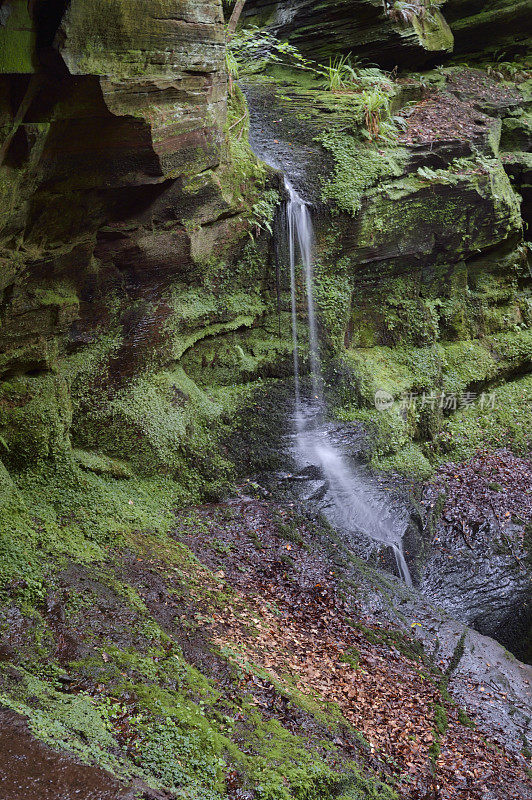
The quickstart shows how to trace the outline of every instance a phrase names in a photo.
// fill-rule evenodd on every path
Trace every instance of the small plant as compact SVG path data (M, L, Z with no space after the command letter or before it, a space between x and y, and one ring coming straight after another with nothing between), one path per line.
M341 92L351 88L354 83L356 83L358 77L356 68L352 61L352 57L349 53L348 55L339 55L329 60L329 65L321 69L321 73L323 77L322 87L332 92Z
M364 134L368 138L372 139L380 137L381 132L381 128L384 122L391 123L390 114L390 104L388 94L378 87L362 92L361 101L363 109L366 132ZM387 132L390 133L388 124Z
M238 75L244 73L251 74L258 73L264 70L266 66L273 63L284 64L294 68L316 72L316 68L308 60L303 57L297 48L287 42L283 42L273 35L255 26L239 30L227 44L226 54L226 62L229 75L236 79Z
M234 53L228 48L226 48L226 68L228 76L228 92L232 97L233 91L233 81L238 80L239 74L239 66L238 62L235 57Z
M505 59L507 54L503 52L494 58L495 63L487 65L486 71L489 76L502 81L527 80L532 74L530 62L516 60L510 61Z
M424 182L433 183L452 184L456 180L448 170L434 170L428 167L418 167L417 174Z
M234 544L230 543L226 543L218 539L214 539L209 544L210 548L215 551L221 555L227 555L231 553L235 548Z
M458 714L458 719L461 724L467 727L474 729L476 726L474 722L467 714L463 709L459 709Z
M272 223L276 207L279 205L280 199L279 193L275 190L271 189L264 192L261 199L254 204L252 208L250 220L255 236L262 231L266 231L273 235ZM250 232L251 239L254 239L254 234Z
M233 52L229 48L226 51L226 66L228 74L237 80L239 73L239 65L237 60Z
M226 50L226 68L229 78L229 90L232 94L232 81L238 79L239 73L239 65L233 52L228 48Z
M385 5L385 12L393 21L405 24L410 24L416 18L422 21L426 19L434 18L434 10L438 8L439 1L429 0L425 3L424 0L417 0L417 2L409 2L406 0L396 0L391 6Z
M349 647L346 652L342 654L339 660L342 664L347 664L355 670L359 668L360 655L357 649L353 647Z
M386 8L389 17L396 22L401 22L407 24L411 22L415 16L419 13L420 7L416 4L408 2L404 2L403 0L396 0L391 7Z

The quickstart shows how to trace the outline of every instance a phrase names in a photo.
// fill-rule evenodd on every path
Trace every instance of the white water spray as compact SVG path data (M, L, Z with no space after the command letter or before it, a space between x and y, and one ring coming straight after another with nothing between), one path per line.
M404 529L398 531L385 502L379 497L360 471L351 465L341 451L331 440L327 427L322 418L323 388L313 288L313 253L314 239L312 221L307 205L299 196L292 185L285 178L285 185L288 196L286 211L290 272L296 414L295 455L302 467L317 466L325 478L331 500L330 509L332 520L348 532L358 529L380 543L390 546L393 550L400 575L408 586L412 585L410 574L402 551L402 536ZM297 250L304 272L307 298L310 363L313 400L306 405L301 401L298 347L297 314Z

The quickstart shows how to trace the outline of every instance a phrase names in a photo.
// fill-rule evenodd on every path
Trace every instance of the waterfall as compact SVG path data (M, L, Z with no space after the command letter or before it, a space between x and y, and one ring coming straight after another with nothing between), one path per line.
M298 228L298 224L296 220L297 210L297 205L292 196L296 194L286 180L285 185L289 193L290 200L286 205L286 209L288 233L288 240L290 271L291 311L291 316L293 347L294 377L296 410L296 414L299 414L300 406L300 385L297 322L296 268L296 232ZM300 201L299 205L304 206Z
M391 547L394 553L399 573L407 585L412 586L410 574L402 551L402 538L404 526L400 531L392 519L386 502L380 498L359 469L352 465L340 449L331 439L323 415L323 383L320 359L314 297L313 263L314 235L309 208L285 177L285 186L288 197L286 211L291 294L291 312L294 353L295 405L295 456L302 466L318 466L325 479L330 499L328 511L332 521L347 532L356 528L376 541ZM311 403L305 403L301 397L298 347L299 343L297 324L297 276L298 254L304 271L308 313L308 327L312 398Z
M314 399L320 400L322 395L321 386L321 370L319 358L319 347L315 311L313 283L313 255L314 243L313 228L309 210L306 204L299 196L289 181L285 177L285 187L288 194L287 209L292 309L292 327L294 339L294 346L297 350L297 319L296 296L296 238L305 275L305 280L308 308L308 322L311 376ZM299 374L298 357L296 353L294 361L297 366L295 373L297 399L299 399Z

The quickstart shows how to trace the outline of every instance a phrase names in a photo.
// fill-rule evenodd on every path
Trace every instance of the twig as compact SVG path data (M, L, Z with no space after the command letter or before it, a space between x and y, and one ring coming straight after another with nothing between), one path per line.
M235 122L229 127L229 130L233 130L231 129L233 128L241 122L247 117L247 110L246 110L243 116Z

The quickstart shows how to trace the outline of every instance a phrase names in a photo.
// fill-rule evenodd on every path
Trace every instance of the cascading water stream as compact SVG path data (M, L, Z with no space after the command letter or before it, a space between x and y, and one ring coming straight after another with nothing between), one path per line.
M313 288L313 226L307 205L299 196L289 181L285 177L285 188L288 195L287 208L291 290L292 314L292 327L295 351L297 348L297 318L296 295L296 239L298 244L305 276L306 289L308 308L308 322L311 376L314 399L321 400L322 392L318 341ZM299 402L299 368L297 352L294 357L296 388L296 401Z
M295 213L291 198L286 209L288 232L289 258L290 268L291 313L293 348L294 376L296 415L299 415L300 403L300 386L299 363L298 344L297 321L296 269L296 237L295 230L297 227L295 223ZM285 184L287 189L289 184Z
M312 222L308 206L299 196L289 181L285 178L285 186L288 197L286 208L288 246L290 269L292 328L294 351L295 404L295 456L302 466L317 466L325 478L332 503L331 515L334 521L347 531L356 528L376 541L390 546L394 553L399 573L407 585L412 586L410 574L402 551L402 536L404 528L400 532L392 522L387 506L376 494L361 472L356 470L329 437L327 427L323 422L323 384L320 360L313 285L313 253L314 239ZM306 404L301 400L298 346L297 313L297 256L298 250L304 272L307 299L309 347L313 402Z

